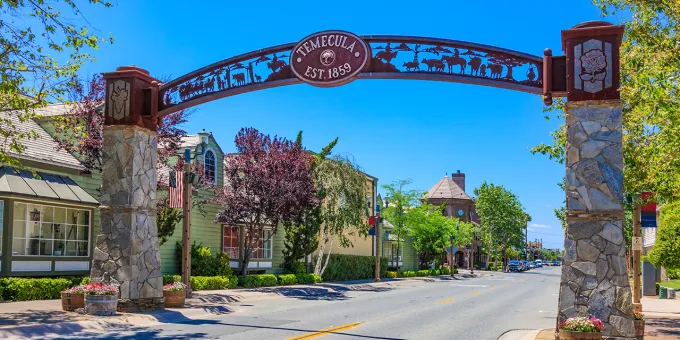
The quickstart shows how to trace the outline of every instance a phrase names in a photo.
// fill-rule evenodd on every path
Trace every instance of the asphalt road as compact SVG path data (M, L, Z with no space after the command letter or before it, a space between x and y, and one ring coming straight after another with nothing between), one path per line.
M495 340L508 330L546 328L554 326L557 307L557 298L560 276L560 267L545 267L521 273L498 273L475 278L453 280L440 278L419 281L395 282L379 287L368 285L346 286L334 292L316 288L279 290L284 296L277 298L235 303L230 314L179 323L169 323L148 328L111 332L92 336L113 339L135 338L174 339L214 338L235 340L246 339L304 339L321 338L325 340L380 339L432 339Z

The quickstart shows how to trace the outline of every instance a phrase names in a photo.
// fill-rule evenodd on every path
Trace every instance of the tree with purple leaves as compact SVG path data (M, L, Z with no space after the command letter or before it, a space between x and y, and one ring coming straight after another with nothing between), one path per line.
M312 156L299 144L280 137L265 135L253 128L242 128L235 138L237 153L225 157L224 171L225 185L223 192L214 199L220 207L214 222L241 227L244 240L242 244L243 254L239 264L242 275L247 275L249 262L255 250L263 246L276 232L279 225L290 225L297 222L302 213L319 202L314 195L316 191L311 170ZM263 237L265 229L270 230L266 239Z

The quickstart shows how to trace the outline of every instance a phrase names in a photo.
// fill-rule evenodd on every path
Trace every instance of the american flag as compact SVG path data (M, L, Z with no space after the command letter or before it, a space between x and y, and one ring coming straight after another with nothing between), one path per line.
M174 170L169 173L169 208L183 208L183 171L174 171Z

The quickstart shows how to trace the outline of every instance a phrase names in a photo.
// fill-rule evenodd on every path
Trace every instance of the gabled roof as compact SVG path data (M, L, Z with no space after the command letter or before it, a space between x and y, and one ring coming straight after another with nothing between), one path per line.
M12 157L57 165L80 170L85 170L85 167L72 155L68 152L62 149L57 152L57 144L51 136L38 124L32 119L23 122L19 119L18 112L14 111L0 112L0 118L9 120L15 126L18 131L25 133L33 131L37 134L37 139L25 139L20 142L25 148L21 155L9 150L9 146L5 144L0 144L0 147L7 151ZM59 108L64 109L64 104L54 104L47 107L36 110L37 115L48 111L58 112ZM58 108L49 108L54 105Z
M430 189L425 196L426 199L459 199L468 200L472 199L448 176L444 176L441 180Z

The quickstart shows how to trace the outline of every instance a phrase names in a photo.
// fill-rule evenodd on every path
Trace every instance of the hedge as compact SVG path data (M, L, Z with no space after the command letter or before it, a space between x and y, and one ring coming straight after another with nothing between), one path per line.
M73 286L73 280L65 278L0 278L0 292L2 300L25 301L36 300L59 299L62 291Z
M440 270L440 274L443 275L450 275L451 273L451 272L450 268L446 267L444 267Z
M326 270L324 272L322 277L324 281L344 281L370 279L375 278L375 264L376 260L374 256L366 256L339 254L331 254ZM387 270L387 258L382 258L380 262L380 276L385 277Z
M398 277L398 273L395 271L387 271L386 273L386 277L389 278L396 278Z
M419 270L416 272L416 276L419 277L424 277L429 276L429 271L427 270Z
M191 282L191 286L192 290L210 290L231 289L236 288L238 283L238 279L234 276L229 277L223 276L193 276L190 278ZM163 284L166 284L174 282L181 282L182 280L181 275L163 275Z
M297 283L297 280L296 275L292 274L286 274L282 275L279 275L278 278L278 284L281 285L293 285Z
M301 274L296 274L297 283L300 284L310 284L319 283L323 281L323 280L320 276L313 274L305 274L299 273Z
M239 285L245 288L251 288L264 287L277 286L277 277L272 274L262 274L260 275L254 275L242 276L238 279Z

